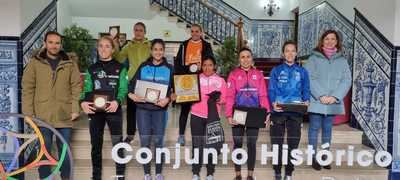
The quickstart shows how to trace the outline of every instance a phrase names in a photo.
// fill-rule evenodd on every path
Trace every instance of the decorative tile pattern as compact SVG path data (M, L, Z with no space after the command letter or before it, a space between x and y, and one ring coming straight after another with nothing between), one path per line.
M226 17L235 22L239 22L238 21L241 16L243 18L244 26L245 39L251 40L247 43L253 51L254 57L259 58L281 58L281 47L285 41L290 40L294 37L294 25L293 21L289 21L263 20L255 20L251 19L244 15L240 12L227 4L221 0L209 0L205 1Z
M388 142L388 134L390 130L388 126L389 118L389 99L391 94L390 91L391 69L392 55L393 46L376 31L370 24L360 13L356 12L355 23L353 76L353 84L352 111L356 119L361 126L364 132L377 150L387 150Z
M299 15L299 30L298 34L299 40L299 56L305 56L309 55L316 46L320 37L324 31L331 29L336 30L339 34L342 40L344 56L349 60L349 65L351 62L353 51L353 29L354 27L352 23L342 15L331 5L327 2L324 2Z
M294 27L292 21L253 21L251 35L252 38L254 38L252 46L252 49L256 57L260 57L277 58L281 57L281 48L284 42L288 40L292 40L294 33Z
M57 1L54 0L54 1L49 4L34 21L26 30L22 33L21 38L23 45L23 66L25 66L29 61L33 54L35 50L39 49L43 46L43 42L44 36L46 32L56 30L57 26Z
M17 72L18 60L18 41L2 40L0 42L0 113L18 113L18 76ZM10 138L0 129L0 154L2 161L2 163L8 165L13 157L16 150L14 146L14 140ZM18 119L2 116L0 116L0 128L2 128L16 132L18 132L19 128Z
M392 165L392 171L399 172L400 174L400 121L399 123L400 115L400 62L399 64L400 56L400 48L399 46L397 50L397 54L396 69L397 67L396 73L395 88L395 92L394 99L395 97L394 112L394 116L393 135L393 157L394 161Z

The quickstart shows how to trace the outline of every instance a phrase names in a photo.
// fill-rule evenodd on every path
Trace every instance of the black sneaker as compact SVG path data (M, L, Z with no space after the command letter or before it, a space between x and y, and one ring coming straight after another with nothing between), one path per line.
M326 165L328 166L322 166L324 169L331 170L331 165Z
M240 175L239 175L235 177L234 180L242 180L242 176Z
M321 165L314 159L313 158L312 167L313 169L319 171L321 170Z
M253 176L247 176L247 180L254 180Z
M282 180L282 178L281 174L279 174L275 173L274 178L274 180Z
M128 135L124 140L124 142L130 144L133 140L134 139L134 135Z

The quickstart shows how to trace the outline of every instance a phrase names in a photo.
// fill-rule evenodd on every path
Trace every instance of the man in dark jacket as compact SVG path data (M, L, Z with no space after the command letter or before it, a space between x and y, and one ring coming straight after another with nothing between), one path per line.
M191 28L191 38L185 41L181 44L174 62L174 68L175 74L182 74L197 73L200 71L202 58L209 57L213 56L213 52L212 49L211 44L206 41L202 39L203 33L201 26L197 24L193 24ZM179 121L179 133L178 144L185 145L184 136L185 131L187 120L191 105L191 103L186 103L181 105L181 111Z

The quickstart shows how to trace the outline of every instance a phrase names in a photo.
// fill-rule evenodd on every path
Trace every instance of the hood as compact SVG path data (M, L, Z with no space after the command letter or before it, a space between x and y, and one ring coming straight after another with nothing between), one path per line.
M34 58L38 60L43 61L47 59L47 50L45 49L39 49L41 50L37 50L33 55ZM66 51L61 50L59 53L59 55L60 59L64 61L68 61L69 59L68 55L64 52Z

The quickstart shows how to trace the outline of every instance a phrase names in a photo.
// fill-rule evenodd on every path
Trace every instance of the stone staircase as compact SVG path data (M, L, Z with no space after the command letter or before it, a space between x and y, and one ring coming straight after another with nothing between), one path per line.
M338 166L332 165L332 170L326 170L316 171L306 165L297 166L293 176L294 179L315 180L373 180L386 179L388 175L388 171L375 165L368 167L361 167L356 163L351 167L346 165L346 161L342 159L342 166ZM83 180L90 179L91 175L90 136L86 117L82 117L76 124L73 132L71 146L74 159L74 179L79 180ZM169 118L165 138L165 147L169 148L171 152L171 163L164 166L164 171L165 179L170 180L181 179L190 180L192 175L190 165L186 165L184 159L184 147L181 147L181 165L179 169L172 169L175 162L175 145L178 134L178 124L179 108L175 108L169 107ZM341 149L347 149L348 144L355 147L355 152L362 150L374 152L374 150L361 144L362 138L362 132L352 128L347 125L334 126L333 133L332 150ZM261 144L266 144L270 145L269 128L260 130L257 149L257 159L255 173L256 179L272 179L273 172L270 160L266 165L261 165L260 157L261 151ZM111 149L112 147L108 128L106 127L104 138L103 153L103 179L115 179L115 164L111 157ZM229 154L229 160L227 165L223 165L219 159L215 175L215 180L233 179L234 171L231 159ZM138 180L143 179L143 168L134 157L129 163L126 172L127 179ZM226 142L230 148L233 146L232 135L230 127L226 123L224 118L222 120L225 131ZM306 122L302 128L302 135L300 145L300 149L305 150L307 143L307 134L308 124ZM190 129L188 128L186 132L186 148L191 148L191 142ZM139 147L138 137L137 135L131 144L133 148L133 154ZM37 179L37 172L32 170L33 174L28 175L26 179ZM246 166L243 166L243 175L246 175ZM201 177L205 177L205 168L203 168Z

